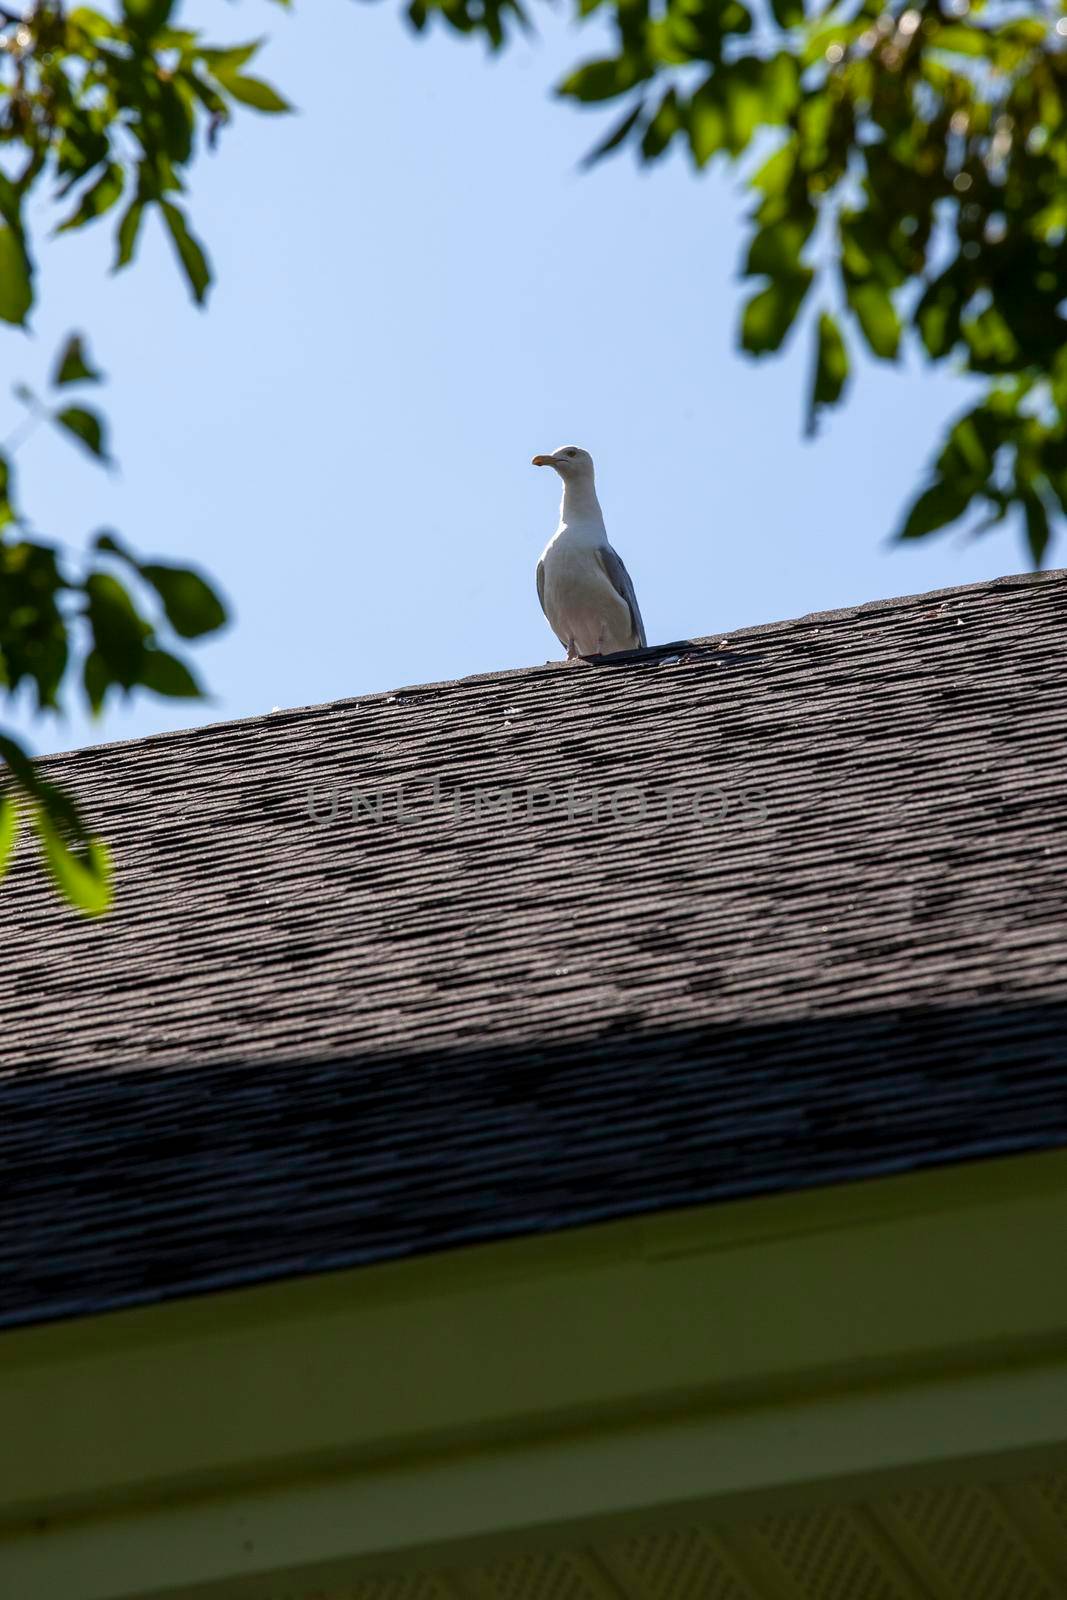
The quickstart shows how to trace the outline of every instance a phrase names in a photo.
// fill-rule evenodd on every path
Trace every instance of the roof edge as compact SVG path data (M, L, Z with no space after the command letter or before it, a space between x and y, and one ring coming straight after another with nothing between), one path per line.
M869 601L731 629L597 658L604 663L650 662L687 647L727 647L749 639L760 639L792 628L812 628L877 613L890 613L920 604L1007 589L1032 587L1067 582L1067 567L1041 572L1007 574L994 579ZM432 680L383 691L347 696L239 718L228 718L187 728L81 746L38 758L41 764L69 763L105 750L191 739L250 724L281 725L314 712L385 703L403 696L427 695L479 683L502 682L573 670L569 662L557 660L538 665L496 669L452 679Z

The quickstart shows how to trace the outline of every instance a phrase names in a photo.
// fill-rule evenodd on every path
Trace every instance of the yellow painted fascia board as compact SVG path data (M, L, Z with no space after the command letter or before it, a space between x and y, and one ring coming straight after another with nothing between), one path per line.
M0 1337L0 1518L11 1532L0 1557L59 1570L86 1539L112 1552L96 1561L102 1596L142 1593L120 1576L143 1530L163 1520L181 1547L158 1583L222 1583L225 1574L197 1567L204 1507L293 1505L347 1483L364 1499L390 1483L406 1483L394 1541L360 1547L376 1520L356 1518L320 1560L356 1562L489 1536L523 1524L523 1474L558 1450L614 1450L666 1428L675 1449L702 1426L719 1476L700 1491L704 1498L780 1494L783 1443L795 1453L790 1482L812 1484L929 1462L1046 1452L1067 1441L1067 1276L1061 1265L1067 1230L1067 1154L1054 1153L671 1214L22 1331ZM634 1515L636 1498L663 1515L681 1483L662 1468L642 1469L639 1448L628 1476L619 1468L618 1510ZM433 1487L440 1473L486 1472L485 1505L501 1518L478 1528L446 1511L465 1502ZM862 1455L830 1462L810 1408L846 1405ZM988 1398L945 1434L930 1395L958 1393L983 1384ZM998 1418L995 1396L1044 1372L1044 1397ZM915 1420L902 1444L886 1420L873 1432L860 1421L863 1402ZM740 1467L725 1428L771 1429ZM595 1504L573 1499L574 1518L610 1516L612 1481L597 1484ZM550 1492L556 1469L547 1468L539 1525L555 1526ZM62 1600L98 1595L82 1584ZM320 1559L301 1543L303 1566Z

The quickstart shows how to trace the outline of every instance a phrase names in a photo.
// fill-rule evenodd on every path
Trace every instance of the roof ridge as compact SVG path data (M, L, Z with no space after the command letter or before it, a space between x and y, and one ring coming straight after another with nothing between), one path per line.
M490 670L453 679L434 680L261 713L124 739L107 740L40 757L41 763L67 763L105 751L136 745L146 746L216 734L222 730L259 723L282 726L293 719L328 710L390 702L400 696L413 696L471 685L525 678L571 669L566 661L556 660L540 664ZM1067 582L1067 567L1047 571L1006 574L1001 577L806 613L795 617L737 627L694 638L670 641L641 650L618 653L610 658L614 663L655 658L687 647L734 643L742 639L760 638L798 628L843 621L879 612L889 613L917 605L1011 588L1025 588Z

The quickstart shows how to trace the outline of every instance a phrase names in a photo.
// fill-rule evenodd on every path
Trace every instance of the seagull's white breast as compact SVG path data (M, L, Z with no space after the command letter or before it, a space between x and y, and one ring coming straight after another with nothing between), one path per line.
M552 629L566 647L572 639L581 655L603 654L636 647L629 607L612 585L597 557L595 544L568 538L565 529L549 543L542 556L544 575L544 608Z

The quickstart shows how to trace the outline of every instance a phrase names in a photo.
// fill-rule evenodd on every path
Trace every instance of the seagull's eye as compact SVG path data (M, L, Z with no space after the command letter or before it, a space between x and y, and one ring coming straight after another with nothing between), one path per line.
M577 451L575 449L571 449L566 452L569 457L573 458L577 455Z

